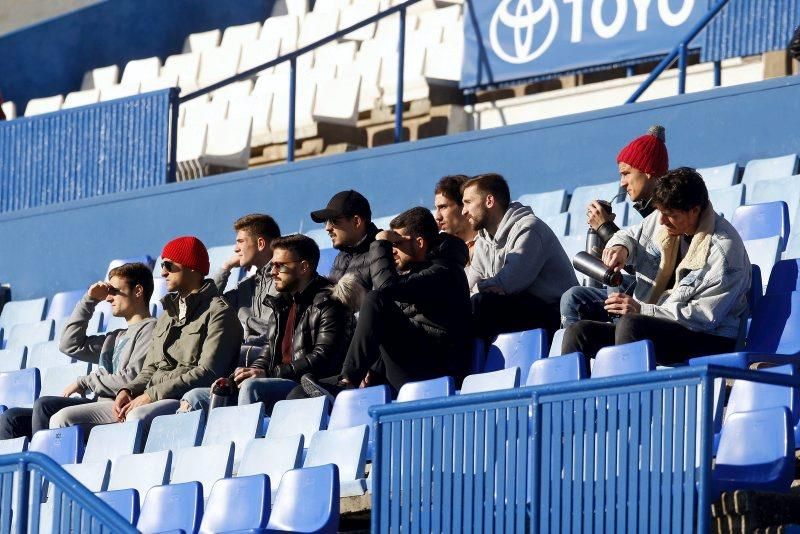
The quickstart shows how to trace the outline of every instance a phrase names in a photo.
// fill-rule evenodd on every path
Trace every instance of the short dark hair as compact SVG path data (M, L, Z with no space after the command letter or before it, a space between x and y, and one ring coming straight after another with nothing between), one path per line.
M320 257L320 250L318 245L313 239L301 234L289 234L291 235L277 237L272 241L270 246L273 251L278 248L290 251L300 260L306 261L311 265L312 269L316 270Z
M429 210L423 207L418 206L405 211L392 219L389 225L392 230L404 229L411 235L415 237L423 237L426 241L430 242L436 238L439 232L437 223Z
M484 194L491 194L500 205L504 211L507 209L510 203L510 191L507 182L501 175L494 173L488 173L477 175L471 178L463 184L461 189L462 195L465 189L474 185Z
M462 185L469 180L469 176L458 174L460 175L450 175L442 177L438 182L435 189L435 194L441 194L446 198L455 202L460 206L463 206Z
M141 285L143 289L145 302L149 302L152 296L154 289L153 273L149 267L142 263L137 262L135 263L127 263L111 269L108 274L108 280L115 276L126 280L129 286L133 288L137 285Z
M244 230L254 237L261 237L268 240L277 238L281 235L279 227L275 220L271 216L264 214L248 214L238 219L233 226L235 231Z
M696 170L686 167L680 167L669 171L663 176L657 179L652 197L652 202L657 209L688 211L698 205L702 211L709 205L709 197L707 188L701 176Z

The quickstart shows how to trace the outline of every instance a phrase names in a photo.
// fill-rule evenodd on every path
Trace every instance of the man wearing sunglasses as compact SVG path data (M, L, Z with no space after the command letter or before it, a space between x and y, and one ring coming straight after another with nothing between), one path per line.
M154 288L152 273L149 267L140 263L129 263L112 269L108 275L108 281L99 281L92 285L76 307L64 327L59 348L65 355L65 364L68 356L100 366L97 370L67 386L62 396L45 396L38 399L32 408L12 408L0 415L0 439L29 436L52 425L59 427L82 423L86 431L94 425L116 422L107 412L119 389L138 374L150 347L156 320L150 316L149 302ZM112 316L126 319L127 327L102 334L88 334L89 323L100 301L109 302ZM95 394L96 402L84 397L87 391Z

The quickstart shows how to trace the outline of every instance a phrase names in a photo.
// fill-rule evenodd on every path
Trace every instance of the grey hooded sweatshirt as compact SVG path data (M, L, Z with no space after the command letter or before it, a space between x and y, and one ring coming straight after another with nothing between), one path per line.
M471 292L475 293L492 286L500 289L506 294L516 294L525 292L547 303L558 305L564 292L578 283L571 262L554 233L546 223L536 217L531 208L516 202L511 202L493 237L484 228L480 231L476 240L471 264L466 269Z

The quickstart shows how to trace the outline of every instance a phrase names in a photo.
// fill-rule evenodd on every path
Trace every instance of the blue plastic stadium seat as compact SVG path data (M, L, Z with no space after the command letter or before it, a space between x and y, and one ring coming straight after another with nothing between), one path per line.
M598 351L591 373L592 378L598 378L616 376L624 374L644 372L655 370L655 353L653 345L649 339L620 345L604 347Z
M142 263L152 270L154 269L155 262L151 256L147 255L141 255L132 257L119 259L114 259L110 261L106 270L103 274L103 278L107 278L108 273L113 269L127 263ZM160 264L158 268L160 269Z
M321 252L325 249L332 249L332 244L331 239L324 227L320 227L306 232L303 234L309 237L315 241L321 250ZM324 273L318 269L319 273L324 275Z
M474 338L473 342L469 374L474 374L482 372L485 366L487 352L485 340Z
M41 387L40 396L60 396L69 385L76 381L78 377L86 376L92 365L85 362L79 362L77 363L68 363L64 365L51 366L41 371ZM72 396L76 397L79 395L75 394Z
M388 386L384 385L354 389L343 391L337 396L332 409L327 429L332 430L352 427L360 425L366 425L372 428L372 419L369 414L369 407L386 404L391 401L391 395ZM370 431L367 457L371 460L374 456L374 445L372 433Z
M534 386L583 379L588 377L588 366L585 358L583 354L578 352L561 356L541 359L534 362L527 376L526 386Z
M783 254L783 259L793 259L800 258L800 231L796 228L790 236L787 245L787 247Z
M329 247L320 249L320 257L317 269L318 273L323 276L327 276L330 274L335 258L338 254L339 250L330 247L330 238L326 237Z
M171 531L181 531L185 533L197 533L203 513L203 495L201 486L197 481L185 483L157 486L150 489L142 505L136 529L145 534L152 534ZM238 510L237 506L231 510Z
M757 181L761 180L786 177L798 173L798 159L796 154L787 154L789 155L760 159L755 159L748 162L745 167L742 179L742 183L746 184L748 188Z
M566 211L568 199L567 193L565 189L562 189L553 191L529 194L525 194L519 197L518 202L524 205L531 207L537 217L546 217L556 215Z
M521 332L501 334L489 348L484 368L485 372L494 371L515 366L520 368L522 375L526 376L533 362L547 355L547 347L548 337L545 329L535 329Z
M247 443L237 476L244 476L258 474L264 474L268 476L271 483L273 495L276 492L282 477L287 471L301 467L303 458L303 448L304 444L303 435L299 435L276 438L266 438L254 439Z
M392 215L379 217L377 218L373 218L372 221L378 229L389 229L390 223L398 214L394 214Z
M263 473L244 477L220 480L215 483L208 498L200 529L200 534L214 534L227 531L258 532L265 528L270 517L270 480ZM304 488L304 493L297 496L299 505L304 508L314 505L308 501L308 493L314 493L314 488ZM307 508L305 513L314 513L311 509Z
M428 380L413 382L408 382L403 385L398 393L396 401L403 402L433 398L449 396L453 395L455 390L453 378L448 376Z
M142 432L142 421L134 420L121 423L94 426L90 432L84 455L84 462L99 462L107 460L114 461L121 456L133 454L141 452Z
M311 436L316 432L327 428L328 422L328 400L324 396L315 398L279 401L275 404L266 434L266 438L274 438L292 436L299 434L303 435L305 444L310 443Z
M332 464L289 471L283 477L273 504L266 532L313 532L324 534L337 532L339 523L339 479L337 466Z
M736 162L712 167L698 168L696 170L703 179L709 192L712 190L728 187L736 184L739 174L739 168Z
M494 391L519 387L520 379L520 369L517 367L510 368L492 372L469 375L464 380L459 394L467 394Z
M23 346L19 346L10 349L0 350L0 372L13 372L24 368L27 354L27 347Z
M345 497L363 495L366 491L365 472L366 456L369 431L369 425L361 425L354 427L320 431L313 435L303 467L313 467L328 464L336 464L339 470L340 496Z
M235 445L234 465L237 467L243 453L245 444L253 438L261 437L260 431L264 412L264 404L259 402L250 405L222 407L210 410L201 445L227 444L232 441Z
M209 247L208 251L210 268L209 272L210 276L216 276L224 262L228 260L233 254L233 246L218 246L216 247ZM242 269L239 267L232 268L224 291L226 292L236 288L238 282L242 275Z
M108 485L110 472L111 463L108 459L100 462L89 462L83 461L82 463L70 464L63 464L62 468L90 491L95 492L106 491Z
M37 299L25 300L7 302L3 307L0 313L0 328L8 332L13 325L25 323L34 323L42 321L44 319L46 303L46 298L41 298Z
M586 247L586 231L579 233L576 235L572 235L559 238L559 241L568 257L571 263L573 258L578 252L585 251ZM586 276L575 271L579 284L583 284L583 282L586 278Z
M552 230L556 236L563 236L568 235L570 219L570 214L566 212L552 215L539 217L541 221L545 223Z
M194 481L200 482L203 487L205 496L209 495L210 489L217 480L231 477L233 470L234 446L231 441L226 444L221 443L181 449L174 453L174 457L172 474L170 479L171 483L180 483Z
M610 183L583 186L575 188L572 194L569 206L569 211L571 221L569 235L585 235L588 228L586 221L586 208L591 201L598 200L611 201L620 192L620 186L618 180Z
M38 397L41 387L40 374L38 369L24 369L19 371L0 374L0 404L6 408L17 407L26 407L30 408Z
M139 513L139 496L137 490L133 489L121 489L96 493L96 496L107 504L127 521L130 523L135 524L138 519Z
M565 330L563 328L556 331L553 336L551 343L549 352L548 356L556 356L561 355L562 351L562 345L563 337Z
M780 260L781 252L781 242L779 236L773 236L759 239L745 240L744 245L751 263L759 267L762 280L762 286L768 284L773 266Z
M787 203L791 228L795 225L798 209L800 205L800 175L795 175L777 179L762 180L749 187L746 192L746 203L751 204L764 203L782 200Z
M86 291L85 289L75 290L56 293L52 298L45 318L56 320L69 317L72 313L77 304L82 298Z
M199 410L190 412L160 416L153 419L147 437L144 452L155 452L165 450L176 451L183 448L196 446L200 444L205 426L205 411Z
M47 320L31 323L23 323L17 324L6 331L5 342L5 348L12 348L20 346L28 346L29 348L38 344L47 342L53 339L55 334L55 324L53 320L49 319Z
M36 432L31 439L28 450L45 454L49 456L59 464L64 464L77 463L81 461L83 455L84 443L83 432L80 426L69 427L43 430Z
M713 488L712 499L722 492L743 489L778 492L788 492L794 476L795 466L795 445L789 409L785 407L775 407L766 409L732 414L726 420L722 428L712 479ZM767 439L753 439L754 436L761 436Z
M170 451L161 451L150 453L135 454L119 457L113 463L108 485L108 490L133 488L137 490L140 496L146 496L150 488L168 483L172 456Z
M25 435L21 437L0 440L0 455L16 453L25 451L28 447L28 439Z
M115 330L122 330L127 329L127 321L122 317L115 316L111 315L104 315L105 323L105 332L111 332Z
M28 348L30 348L26 362L26 368L31 368L35 367L43 370L51 367L62 366L73 362L71 357L62 353L59 349L57 341L45 341L34 344Z
M743 240L748 240L779 236L781 240L781 251L785 250L790 231L789 215L787 204L781 201L742 206L735 210L731 222L738 232Z
M800 290L800 259L788 259L779 261L773 266L772 272L767 285L765 293L770 294L787 293Z
M709 190L709 198L715 211L730 221L737 208L744 204L745 198L745 190L743 184L738 184L719 189Z

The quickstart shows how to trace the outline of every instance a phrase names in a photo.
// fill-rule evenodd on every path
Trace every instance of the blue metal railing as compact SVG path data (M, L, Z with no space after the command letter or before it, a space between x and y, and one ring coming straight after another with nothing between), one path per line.
M397 93L395 107L395 122L394 143L402 142L402 115L403 109L406 9L421 0L407 0L400 4L396 5L294 51L287 53L260 65L247 70L184 96L180 97L179 104L183 104L193 99L212 92L231 83L251 78L263 70L288 61L290 66L289 83L289 107L287 151L287 161L294 161L295 128L296 72L297 58L326 44L333 42L346 35L363 27L367 26L395 13L399 14L399 29L397 49L398 56L397 77ZM173 145L177 144L177 131L173 131ZM177 110L173 113L177 116Z
M686 76L688 49L690 44L699 34L718 14L724 6L728 4L729 0L719 0L701 19L655 68L635 92L627 99L626 104L634 103L673 62L678 58L678 94L684 94L686 87ZM718 87L721 83L721 65L720 61L714 61L714 85Z
M134 533L139 532L107 505L65 471L49 457L34 451L0 456L0 530L7 533L13 531L18 533L37 532L52 518L52 532L88 532L94 534L111 534ZM49 484L52 491L45 505L46 489ZM43 515L51 513L51 518Z
M709 366L655 372L388 405L370 408L376 428L376 457L373 465L372 532L588 532L656 532L660 531L705 532L709 529L712 449L717 398L713 382L718 379L733 378L782 385L800 386L800 379L790 376Z

